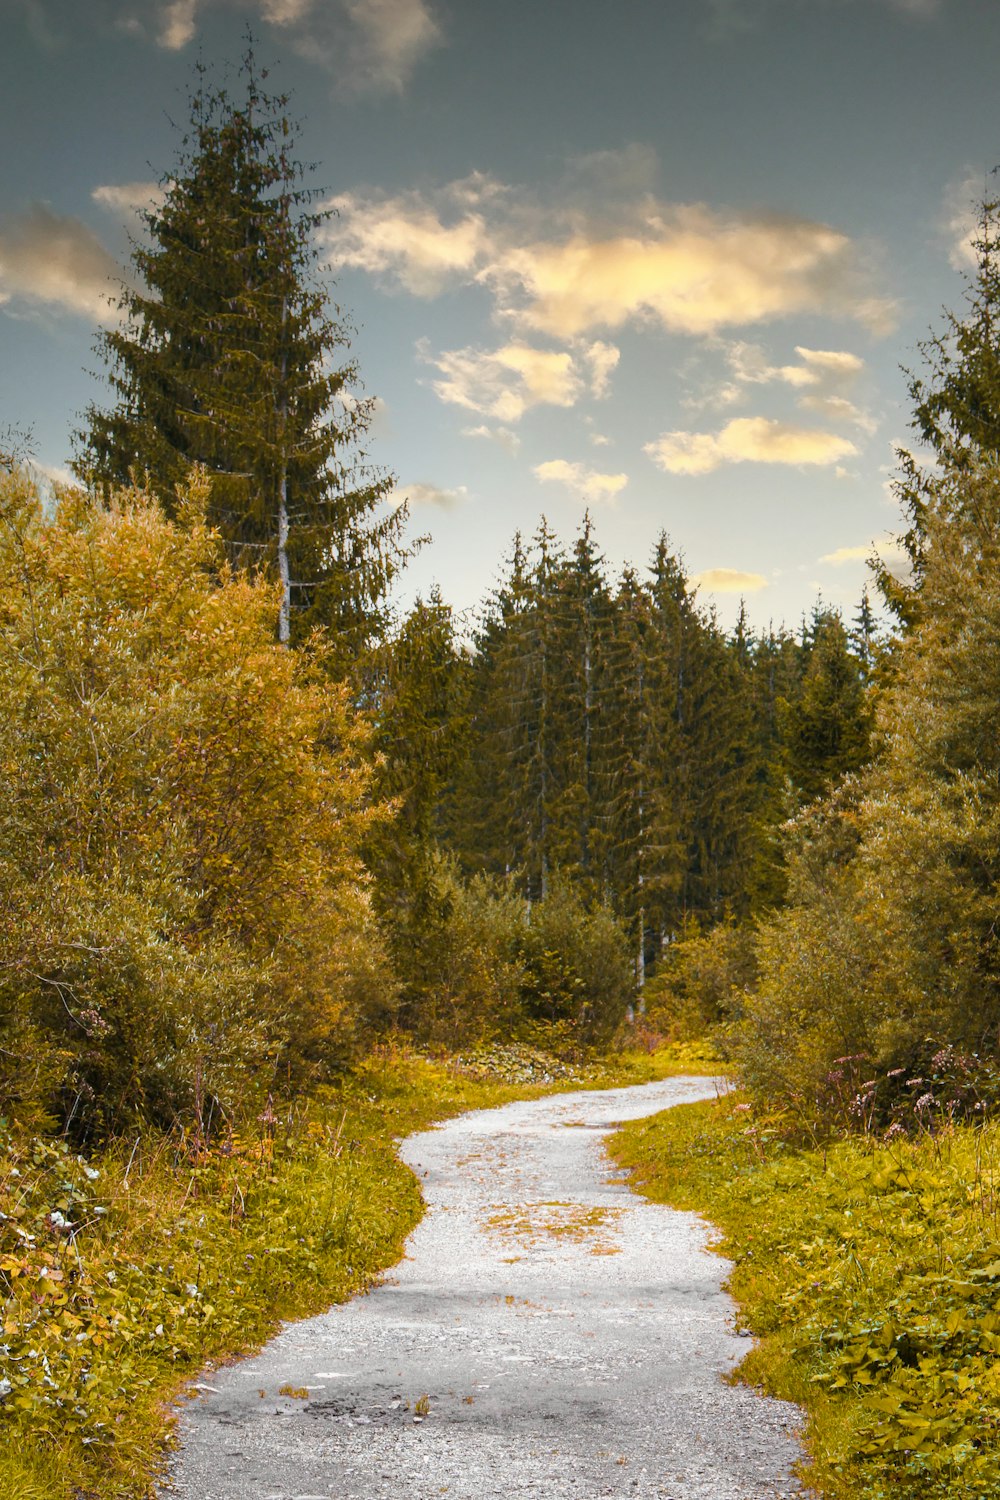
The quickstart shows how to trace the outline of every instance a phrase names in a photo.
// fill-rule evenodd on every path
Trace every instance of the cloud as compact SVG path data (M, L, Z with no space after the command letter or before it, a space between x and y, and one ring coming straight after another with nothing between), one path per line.
M342 92L355 95L365 91L402 92L420 61L444 40L441 24L426 0L252 0L246 9L257 12L263 25L277 29L297 53L333 73ZM112 0L119 28L135 36L151 36L159 46L169 51L180 51L197 37L200 22L208 11L232 9L232 0Z
M806 311L848 316L880 332L892 325L893 305L869 294L862 259L848 235L828 225L788 215L735 213L706 206L662 203L644 192L616 205L613 227L606 222L607 210L582 202L572 183L545 202L480 175L444 185L433 192L396 195L348 193L330 201L340 215L322 236L331 265L355 266L420 295L435 295L450 283L484 286L493 296L496 314L518 327L569 341L638 322L701 337Z
M829 465L858 452L853 442L836 434L821 430L804 428L765 417L732 419L718 434L677 431L666 433L655 441L646 444L643 451L665 472L686 475L698 475L710 472L725 463L753 462L798 465Z
M169 50L179 50L186 46L196 35L196 14L198 0L172 0L163 8L157 38L160 45Z
M98 185L91 193L92 199L101 206L123 216L142 212L160 204L164 196L164 188L156 181L135 181L126 183Z
M491 427L485 424L461 428L462 435L494 442L515 454L520 450L521 440L518 434L509 428L505 427Z
M600 341L596 341L583 351L583 360L590 370L591 392L594 397L603 398L608 394L610 387L610 377L620 361L620 351L616 346Z
M872 553L872 543L859 546L843 546L821 557L819 561L836 566L858 561L865 561Z
M943 208L943 230L950 243L949 262L953 269L962 272L974 271L979 263L976 242L981 234L979 206L988 192L982 174L976 174L970 168L946 189Z
M826 225L787 216L745 216L718 213L703 205L664 207L635 232L600 239L579 231L568 237L509 248L479 274L494 287L502 310L527 327L563 338L576 337L594 328L617 328L629 322L653 322L672 332L706 336L730 327L751 325L798 312L834 311L857 318L868 326L888 326L890 306L859 295L854 249L848 236Z
M727 568L713 568L694 575L694 582L698 587L714 593L738 593L742 594L756 592L769 586L769 581L764 575Z
M332 198L323 206L332 209L336 216L321 228L317 237L328 264L360 269L385 282L395 281L412 294L424 297L437 296L452 279L468 279L487 253L489 241L483 217L469 207L477 201L472 193L476 177L452 184L445 203L436 208L426 204L416 192L366 201L349 192ZM444 220L459 209L451 223ZM482 178L484 193L489 180Z
M405 486L399 486L399 490L413 506L429 506L447 510L453 509L464 501L469 493L466 486L460 486L451 489L443 488L427 483L418 482Z
M433 389L441 400L494 418L504 424L518 421L525 411L536 405L573 406L585 391L585 383L572 355L565 351L544 350L514 341L490 353L471 347L430 355L424 342L417 346L421 357L440 371L442 378L433 382Z
M607 474L588 469L581 463L557 459L534 466L533 473L542 483L555 482L563 485L582 502L615 504L618 495L628 482L628 477L625 473Z
M76 217L55 215L45 204L35 204L24 214L0 223L0 303L8 303L16 299L62 309L102 323L112 321L123 272L92 230Z
M852 423L870 436L878 429L878 421L872 414L861 409L845 397L829 395L809 395L801 398L797 404L803 409L813 412L831 421Z
M352 46L353 68L367 86L402 92L413 70L424 55L442 42L441 28L424 0L342 0L343 6L355 29Z
M593 446L598 447L610 446L612 442L611 438L603 434L594 432L589 435L589 440Z
M878 556L892 572L901 566L904 570L909 568L909 559L904 549L891 538L881 541L872 541L866 545L842 546L819 558L821 562L837 567L856 562L866 562L874 556Z
M776 384L788 386L796 392L795 404L801 409L823 417L832 422L853 424L869 435L878 427L877 419L851 401L845 393L854 386L865 368L865 360L850 351L814 349L799 345L794 348L798 361L781 364L771 362L760 344L737 340L725 348L726 365L732 378L720 384L713 384L704 395L686 399L684 405L693 410L723 409L743 401L751 387Z

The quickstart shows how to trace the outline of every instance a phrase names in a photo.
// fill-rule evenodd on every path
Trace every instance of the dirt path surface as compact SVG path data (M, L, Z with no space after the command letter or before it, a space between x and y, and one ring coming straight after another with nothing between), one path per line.
M711 1079L676 1079L637 1087L562 1095L469 1114L406 1140L401 1153L420 1178L429 1210L407 1243L404 1259L375 1290L321 1316L289 1326L256 1357L204 1377L200 1398L184 1405L172 1493L193 1500L488 1500L606 1496L687 1500L744 1500L800 1494L789 1470L797 1455L798 1409L721 1382L748 1347L733 1331L733 1307L720 1285L728 1264L706 1249L711 1232L697 1217L647 1203L629 1191L602 1151L601 1138L619 1122L715 1094Z

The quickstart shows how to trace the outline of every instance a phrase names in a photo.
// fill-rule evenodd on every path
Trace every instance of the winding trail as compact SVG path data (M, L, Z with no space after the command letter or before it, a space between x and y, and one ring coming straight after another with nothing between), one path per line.
M620 1122L715 1094L712 1079L680 1078L631 1088L567 1094L471 1113L407 1139L401 1153L420 1178L429 1210L408 1241L404 1258L372 1292L284 1330L259 1355L208 1375L201 1398L184 1405L171 1493L193 1500L483 1500L634 1497L638 1500L753 1500L801 1493L789 1470L797 1455L798 1409L720 1381L748 1348L732 1329L733 1304L720 1287L728 1264L707 1250L712 1231L697 1216L654 1206L630 1192L602 1151L601 1138ZM308 1391L308 1398L278 1395L281 1385Z

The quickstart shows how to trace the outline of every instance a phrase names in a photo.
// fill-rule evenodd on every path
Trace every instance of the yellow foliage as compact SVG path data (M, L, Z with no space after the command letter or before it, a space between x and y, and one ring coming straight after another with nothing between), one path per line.
M0 486L0 887L0 1094L21 1107L90 1114L106 1125L137 1109L167 1115L233 1107L248 1081L307 1056L312 1062L343 1054L360 1009L374 1005L387 986L374 974L366 878L357 849L372 822L385 814L369 797L368 727L325 670L321 638L294 652L276 644L277 591L266 579L231 574L205 517L206 483L197 474L180 498L179 520L167 522L153 498L134 488L103 503L78 491L62 491L54 514L46 515L30 479L14 473Z

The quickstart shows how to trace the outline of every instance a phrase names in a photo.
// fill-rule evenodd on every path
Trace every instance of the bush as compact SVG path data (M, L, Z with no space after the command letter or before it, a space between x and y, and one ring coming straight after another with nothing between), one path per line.
M728 920L703 933L694 928L683 938L669 947L644 991L647 1017L650 1025L673 1037L700 1038L740 1011L743 993L756 982L755 928Z
M55 1117L78 1133L116 1129L135 1115L205 1126L206 1111L230 1116L245 1094L265 1088L278 1065L313 1066L343 1057L373 985L359 984L354 960L372 926L357 844L376 811L366 806L365 731L324 671L322 642L292 653L275 644L276 591L264 581L230 573L204 517L206 488L197 478L179 500L179 521L167 522L152 499L133 489L104 504L75 490L61 493L54 515L44 515L37 491L23 474L0 479L0 926L0 1103L23 1121Z
M609 909L598 905L589 910L567 882L555 878L545 899L530 906L519 934L519 955L525 971L521 989L522 1009L526 1020L585 1047L607 1045L623 1020L635 993L634 971L625 931Z
M529 904L512 883L478 875L464 882L452 857L435 853L427 862L406 911L398 916L392 941L404 979L400 1020L417 1039L462 1048L497 1039L515 1039L550 1047L606 1044L622 1020L635 988L625 933L607 908L588 909L569 885L557 879L545 900Z

